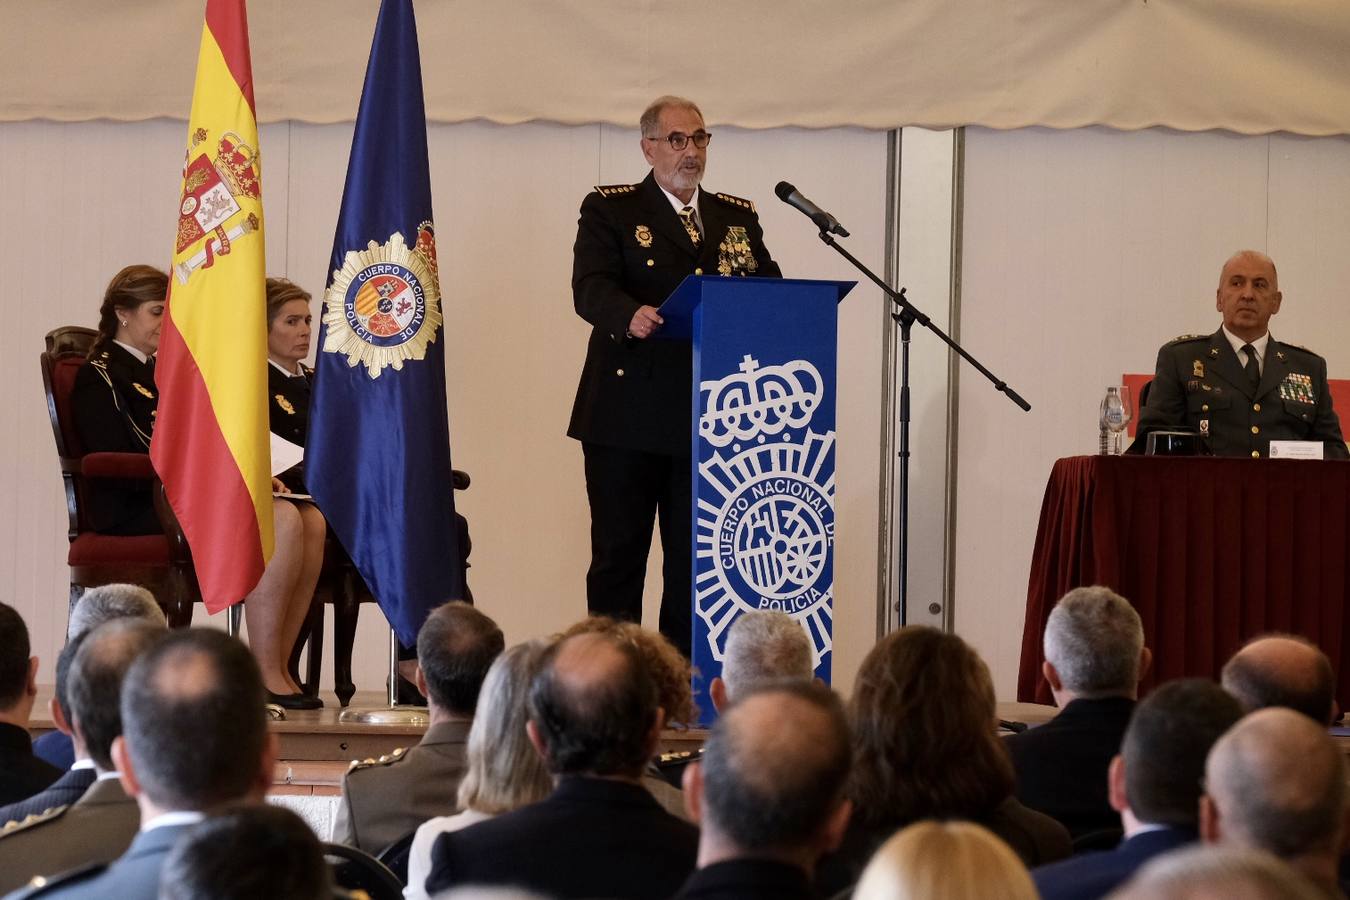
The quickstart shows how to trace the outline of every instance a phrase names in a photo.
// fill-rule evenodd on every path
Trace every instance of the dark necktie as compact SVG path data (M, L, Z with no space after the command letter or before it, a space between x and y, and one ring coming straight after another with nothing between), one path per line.
M1246 362L1244 370L1253 389L1259 386L1261 376L1256 354L1256 350L1252 344L1248 343L1243 345L1242 349L1246 355Z
M701 235L694 219L694 209L690 206L685 206L678 213L682 221L684 227L695 247L701 246Z

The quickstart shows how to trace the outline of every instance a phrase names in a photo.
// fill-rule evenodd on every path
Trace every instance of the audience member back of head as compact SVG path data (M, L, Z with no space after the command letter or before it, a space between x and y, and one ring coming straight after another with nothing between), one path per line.
M852 896L854 900L1037 900L1037 894L1025 866L1003 841L983 827L970 823L928 821L909 826L883 844L867 866Z
M1304 714L1317 723L1327 725L1339 717L1335 696L1335 677L1329 659L1318 647L1303 638L1292 635L1268 635L1249 642L1228 661L1222 671L1223 686L1249 711L1272 707L1285 707Z
M1106 794L1107 765L1117 752L1137 696L1137 686L1151 662L1150 651L1145 647L1141 620L1127 600L1107 588L1097 586L1076 588L1065 595L1052 611L1045 629L1043 673L1061 710L1050 722L1004 739L1016 773L1016 795L1024 805L1050 815L1064 824L1076 841L1118 830L1119 822Z
M426 884L427 893L467 884L509 884L560 897L666 898L677 890L696 863L697 830L665 812L640 784L641 776L657 744L664 719L652 678L632 645L610 634L579 634L558 641L544 652L530 690L528 732L558 783L546 800L437 838L432 849L432 869Z
M1199 846L1168 853L1150 862L1125 886L1109 895L1109 900L1327 900L1327 895L1293 867L1264 852L1233 847Z
M717 721L706 744L702 761L690 767L685 777L687 800L701 823L699 867L678 896L687 900L735 896L746 899L812 897L811 876L819 856L837 847L843 836L851 806L844 794L851 760L847 724L840 701L824 685L798 682L744 693Z
M188 829L165 859L158 900L258 900L272 896L289 900L328 900L333 894L321 844L307 824L289 809L262 804L226 808Z
M1006 842L1027 865L1044 864L1070 855L1070 838L1062 825L1045 815L1025 808L1013 796L1013 772L1008 756L995 733L995 696L988 668L971 647L955 635L920 626L909 626L888 634L868 654L860 668L848 708L854 749L854 763L849 794L854 806L852 821L840 850L821 861L816 884L827 896L854 883L874 850L900 828L924 818L963 818L983 824Z
M1138 705L1127 729L1120 754L1111 761L1108 777L1111 806L1120 813L1125 839L1117 848L1077 854L1069 859L1036 869L1033 875L1042 900L1096 900L1117 887L1151 859L1197 841L1199 805L1207 756L1215 742L1243 716L1236 700L1215 683L1205 679L1184 679L1161 685Z
M803 626L796 620L781 611L767 610L753 610L738 617L730 627L724 651L722 673L713 679L709 687L711 701L719 711L738 698L761 685L785 680L808 681L813 678L813 645Z
M29 654L31 650L28 630L20 614L11 606L0 602L0 805L17 803L50 786L61 774L59 769L34 756L27 728L36 696L37 657Z

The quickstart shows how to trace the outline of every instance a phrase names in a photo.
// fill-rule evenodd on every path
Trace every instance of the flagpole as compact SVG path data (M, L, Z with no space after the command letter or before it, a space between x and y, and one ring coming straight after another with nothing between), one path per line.
M402 705L397 702L398 668L398 643L396 633L391 625L389 635L388 654L389 652L387 707L381 708L346 708L339 715L339 722L343 724L361 724L429 726L429 710L423 706Z

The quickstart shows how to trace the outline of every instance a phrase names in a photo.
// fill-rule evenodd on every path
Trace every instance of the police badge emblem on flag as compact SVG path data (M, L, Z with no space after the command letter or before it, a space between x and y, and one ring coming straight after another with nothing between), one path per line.
M422 360L442 321L434 245L434 229L431 222L421 222L416 247L409 249L402 234L395 232L382 246L371 240L366 250L346 252L342 268L336 270L325 296L323 320L327 328L322 350L345 355L349 366L365 365L370 378L377 378L386 366L400 371L405 360Z

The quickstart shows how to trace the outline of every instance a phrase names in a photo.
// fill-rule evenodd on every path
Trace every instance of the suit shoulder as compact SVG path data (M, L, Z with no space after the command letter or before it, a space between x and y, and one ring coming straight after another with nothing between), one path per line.
M709 194L724 204L737 209L745 210L751 213L756 213L755 204L750 200L719 192Z
M614 185L600 185L594 186L594 192L607 199L620 198L636 194L640 185L632 184L616 184Z
M16 819L5 823L0 829L0 840L58 819L70 809L69 804L50 807L42 812L30 814L21 819Z

